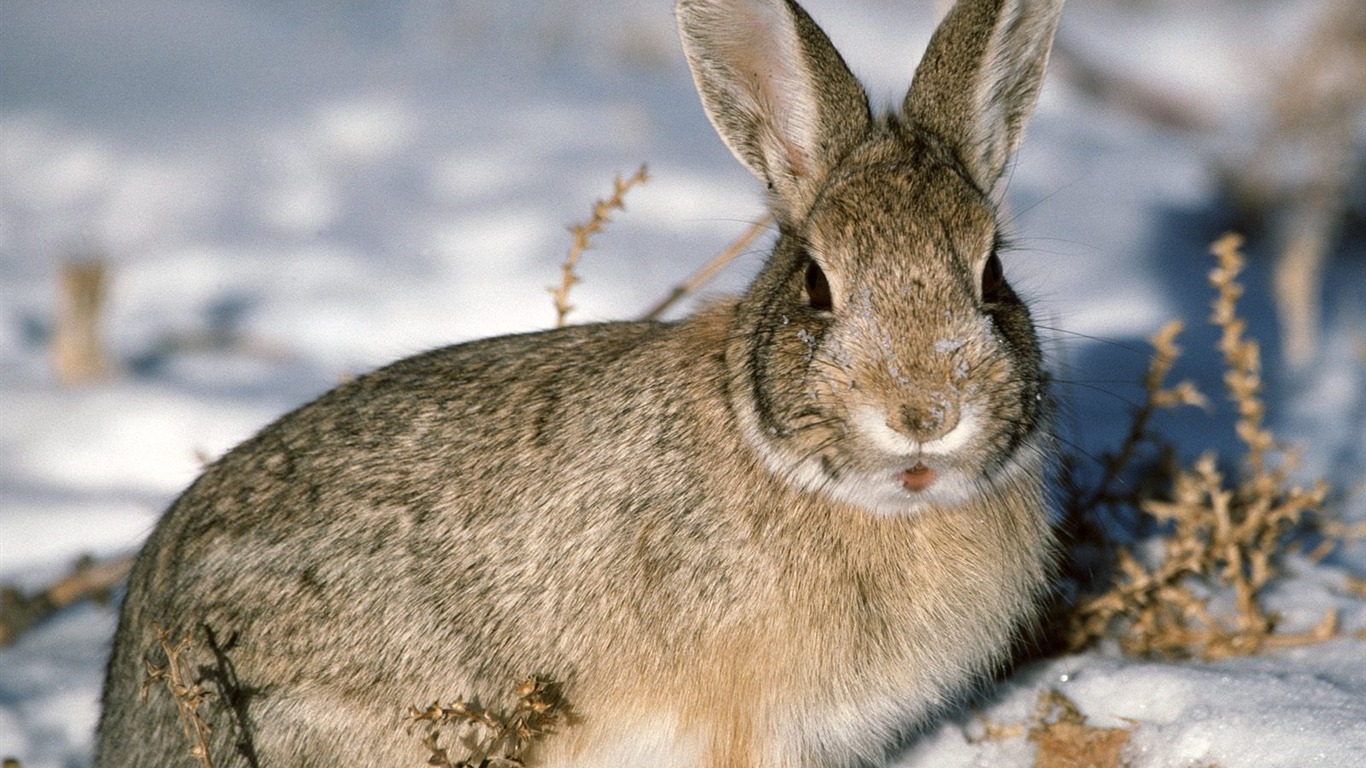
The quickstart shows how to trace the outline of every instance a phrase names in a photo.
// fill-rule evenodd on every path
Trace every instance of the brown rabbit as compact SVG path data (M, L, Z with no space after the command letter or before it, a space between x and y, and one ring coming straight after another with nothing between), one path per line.
M961 0L936 32L900 110L879 119L828 38L792 0L678 0L682 43L708 115L736 156L767 184L780 233L771 256L743 297L715 303L679 323L610 323L477 341L409 358L346 384L281 419L216 462L173 504L147 542L130 580L105 684L97 763L102 768L196 764L165 690L138 701L148 662L162 664L157 628L195 640L188 662L214 695L202 705L213 766L423 766L430 754L407 723L407 706L460 698L496 707L529 674L556 681L573 717L525 756L531 766L768 767L874 765L1002 661L1015 636L1035 618L1055 551L1042 489L1049 440L1040 355L1027 309L1005 281L997 254L999 182L1036 99L1062 0Z

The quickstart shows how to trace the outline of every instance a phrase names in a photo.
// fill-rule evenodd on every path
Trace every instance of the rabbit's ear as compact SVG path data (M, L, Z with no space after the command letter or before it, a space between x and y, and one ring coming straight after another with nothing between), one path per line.
M735 156L771 188L783 213L798 218L808 209L818 187L834 163L866 133L871 120L867 96L826 36L800 7L789 0L677 0L677 19L685 53L708 118Z
M948 142L975 183L987 194L995 195L998 182L1019 141L1036 101L1064 0L959 0L933 35L903 105L904 117Z

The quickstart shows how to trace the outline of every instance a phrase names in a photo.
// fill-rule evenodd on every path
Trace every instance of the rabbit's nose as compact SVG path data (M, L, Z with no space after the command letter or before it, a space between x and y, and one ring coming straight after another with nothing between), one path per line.
M893 424L889 423L890 427L919 442L924 443L943 437L957 426L960 418L959 407L953 399L940 395L932 395L923 402L902 405Z

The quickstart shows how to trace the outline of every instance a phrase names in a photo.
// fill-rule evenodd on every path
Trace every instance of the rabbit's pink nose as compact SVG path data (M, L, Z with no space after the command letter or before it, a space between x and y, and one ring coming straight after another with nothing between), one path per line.
M934 483L937 477L935 470L918 461L914 466L902 472L900 477L903 485L908 491L917 492L924 491Z

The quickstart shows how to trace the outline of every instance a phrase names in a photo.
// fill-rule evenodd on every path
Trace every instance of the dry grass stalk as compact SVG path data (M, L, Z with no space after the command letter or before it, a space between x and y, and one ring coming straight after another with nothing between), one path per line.
M1223 331L1219 344L1226 365L1225 386L1238 411L1236 434L1245 447L1244 467L1231 484L1219 470L1213 453L1202 455L1192 467L1177 469L1168 499L1149 498L1138 503L1142 511L1165 526L1159 559L1151 564L1125 548L1118 551L1116 582L1106 591L1083 601L1073 612L1069 643L1078 648L1112 635L1127 653L1176 657L1197 656L1209 659L1256 653L1269 648L1321 641L1337 634L1336 614L1330 612L1316 628L1300 634L1275 633L1277 617L1262 605L1262 592L1274 577L1296 531L1318 520L1329 488L1321 480L1306 489L1289 482L1294 457L1272 462L1280 447L1264 423L1266 408L1261 396L1260 355L1257 343L1244 336L1246 325L1236 310L1242 288L1236 279L1243 265L1239 237L1229 234L1214 245L1217 264L1209 279L1217 291L1211 321ZM1170 340L1159 335L1154 363L1146 382L1149 403L1139 416L1173 399L1160 381L1170 367ZM1210 604L1220 592L1233 595L1234 617L1221 616Z
M60 266L58 281L58 303L55 332L52 340L51 361L56 378L64 384L80 384L100 379L108 374L110 367L105 352L101 334L101 318L107 293L107 269L104 260L96 259L69 259Z
M88 599L105 599L114 588L125 579L132 567L133 556L129 555L106 561L96 561L87 557L81 558L67 575L34 594L26 595L14 587L0 587L0 648L12 644L25 632L47 617L69 606Z
M180 723L185 736L190 745L188 754L196 759L203 768L214 768L209 750L208 739L211 729L200 713L200 706L216 694L205 689L194 677L189 662L183 657L193 646L192 638L187 633L176 645L171 644L168 630L158 628L159 643L166 660L165 664L159 665L147 662L146 675L141 688L140 694L144 702L150 689L158 684L163 684L176 704Z
M1131 410L1127 431L1117 448L1085 461L1075 452L1061 457L1059 479L1063 491L1061 527L1069 556L1064 562L1064 584L1085 595L1110 589L1126 545L1152 533L1153 522L1141 509L1144 500L1162 496L1178 470L1177 449L1155 423L1155 418L1162 410L1185 406L1208 407L1208 401L1189 380L1168 386L1167 380L1182 351L1175 341L1184 324L1172 320L1150 338L1153 350L1144 379L1145 398ZM1057 613L1049 625L1069 627L1058 651L1079 647L1075 598L1061 597L1053 608ZM1081 635L1090 640L1104 634L1104 626L1087 626ZM1099 477L1091 477L1092 466L1099 468Z
M411 723L430 723L431 727L422 742L431 753L428 764L440 768L493 768L497 766L522 766L524 753L538 740L566 721L566 709L557 684L531 677L518 684L513 691L516 702L507 716L495 715L493 711L458 699L444 706L434 703L424 709L409 707ZM452 758L449 748L441 746L438 726L452 724L461 727L463 747L469 755L461 760Z
M575 307L569 303L569 295L573 286L581 281L574 271L582 255L590 246L592 236L600 232L609 220L613 210L624 210L624 196L634 186L645 183L649 180L646 165L641 165L632 177L624 179L619 175L614 178L614 190L611 196L594 202L589 220L571 227L573 239L570 249L562 266L562 279L559 287L547 289L553 297L556 314L556 327L562 327L566 324L568 315Z
M647 320L654 320L659 318L667 309L711 280L723 268L736 258L764 231L774 222L771 214L766 214L754 222L738 237L706 264L685 281L676 286L640 319Z

